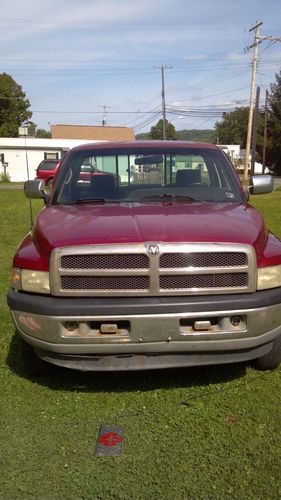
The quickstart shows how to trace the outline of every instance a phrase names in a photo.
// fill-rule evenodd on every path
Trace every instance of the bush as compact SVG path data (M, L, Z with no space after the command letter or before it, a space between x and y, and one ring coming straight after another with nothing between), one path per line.
M11 183L10 175L7 172L6 174L2 173L0 175L0 184L7 184Z

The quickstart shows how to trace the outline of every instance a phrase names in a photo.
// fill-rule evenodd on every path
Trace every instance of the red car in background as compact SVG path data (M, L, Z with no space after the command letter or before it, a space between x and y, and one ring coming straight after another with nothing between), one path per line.
M58 169L61 162L61 160L54 159L56 160L45 160L41 161L36 170L36 179L39 179L44 181L46 186L51 186L51 184L56 174Z

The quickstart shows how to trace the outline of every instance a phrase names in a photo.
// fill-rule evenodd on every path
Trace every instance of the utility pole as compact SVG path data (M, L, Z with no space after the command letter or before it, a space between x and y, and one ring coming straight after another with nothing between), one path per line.
M268 109L268 90L266 90L265 101L264 120L264 126L263 145L263 151L262 170L263 175L265 170L266 164L266 158L267 138L267 129Z
M249 32L255 30L255 41L248 49L248 50L254 46L254 50L252 66L252 73L251 86L249 112L248 124L247 137L245 158L244 169L244 181L246 182L248 179L248 167L250 151L251 146L252 128L253 117L254 97L254 93L256 76L256 72L258 56L258 45L260 42L259 36L259 32L260 26L264 23L260 22L250 29Z
M252 145L251 166L251 175L254 175L255 167L256 146L257 132L258 117L259 107L260 87L258 86L256 90L256 99L255 106L254 121L253 126Z
M108 108L109 110L110 106L104 105L99 105L99 107L103 109L103 113L102 124L103 127L107 125L106 120L106 112Z
M162 88L161 92L162 102L162 109L163 129L163 140L166 140L166 135L167 137L166 130L166 110L165 93L165 89L164 70L167 69L171 69L172 67L173 66L162 65L160 66L154 66L154 68L159 69L161 69L161 78Z
M256 72L258 56L258 45L262 42L266 40L273 41L277 41L281 42L281 36L267 35L259 36L259 29L263 22L259 22L253 27L248 31L250 32L255 30L255 39L254 43L250 46L245 49L249 50L254 47L253 61L252 66L252 76L251 87L250 100L249 113L248 124L247 139L245 159L244 170L244 181L246 182L248 179L248 167L250 150L251 146L252 128L253 117L254 97L254 92L256 76Z

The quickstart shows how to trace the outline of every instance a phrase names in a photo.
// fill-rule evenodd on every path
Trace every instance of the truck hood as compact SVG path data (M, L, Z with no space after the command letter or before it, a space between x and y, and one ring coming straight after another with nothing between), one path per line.
M40 254L48 258L53 248L65 246L97 244L150 242L218 242L251 244L255 249L258 257L266 246L267 234L263 220L259 213L251 205L227 203L159 203L137 204L61 205L45 207L38 215L33 235L33 239Z

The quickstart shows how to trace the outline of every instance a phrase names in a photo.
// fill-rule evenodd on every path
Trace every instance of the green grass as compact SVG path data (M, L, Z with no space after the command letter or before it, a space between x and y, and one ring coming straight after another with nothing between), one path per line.
M136 373L112 374L90 374L61 370L55 377L47 376L36 381L27 377L23 371L17 350L18 344L6 303L6 292L9 285L11 260L17 245L29 228L28 204L21 191L0 191L0 290L1 296L0 319L1 330L0 399L0 498L73 499L81 498L198 499L281 499L280 471L281 467L281 370L261 373L244 364L215 367ZM117 458L97 458L94 453L99 427L103 424L117 424L125 427L125 440L123 454ZM261 209L270 228L281 238L280 215L281 191L270 195L252 198L252 203ZM41 201L34 203L36 212Z

